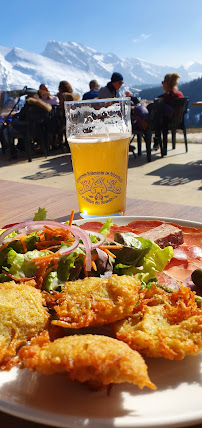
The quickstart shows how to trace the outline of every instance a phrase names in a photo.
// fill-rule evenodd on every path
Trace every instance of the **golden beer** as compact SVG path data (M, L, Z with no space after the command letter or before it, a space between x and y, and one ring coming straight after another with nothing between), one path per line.
M130 138L130 134L112 134L108 136L95 135L78 138L67 138L70 146L79 206L80 213L82 217L95 216L102 216L119 214L123 213L125 209L126 199L127 169L128 163L128 151Z

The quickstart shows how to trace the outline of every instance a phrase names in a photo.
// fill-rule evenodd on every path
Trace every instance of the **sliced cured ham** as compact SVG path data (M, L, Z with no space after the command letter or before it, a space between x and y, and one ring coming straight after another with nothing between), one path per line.
M99 232L101 228L103 225L103 223L101 222L97 222L93 221L91 222L87 222L80 225L78 226L82 229L96 232Z
M174 255L170 262L167 265L164 270L169 276L173 277L178 280L183 282L187 278L189 277L194 270L198 268L202 268L202 248L195 246L189 246L184 244L174 249Z
M140 234L152 229L159 226L165 222L158 220L138 220L133 222L132 222L128 224L128 226L133 233L135 233Z
M159 283L171 289L175 290L179 289L179 281L178 281L174 278L168 275L164 272L161 272L157 273L157 279Z

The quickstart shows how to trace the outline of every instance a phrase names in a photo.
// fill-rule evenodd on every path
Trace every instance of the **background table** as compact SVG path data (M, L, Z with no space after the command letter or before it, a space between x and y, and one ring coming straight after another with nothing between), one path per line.
M72 209L75 208L75 218L78 219L79 217L77 198L75 192L72 192L60 189L29 184L24 184L16 182L4 180L0 180L0 227L12 223L32 219L39 207L47 209L47 217L51 219L57 219L61 221L67 220ZM127 202L125 215L149 216L168 217L191 220L200 222L202 218L202 208L198 207L189 206L151 201L138 199L127 199ZM6 428L48 428L48 425L43 425L28 421L8 415L0 411L0 426ZM195 428L201 428L201 424L193 426Z
M47 218L52 219L56 219L63 221L68 219L72 209L75 208L75 219L80 219L77 198L75 192L61 189L36 185L30 184L26 184L5 180L0 180L0 228L7 224L33 219L34 213L37 212L39 207L45 207L47 211ZM169 217L201 222L202 218L202 207L175 204L138 199L127 198L126 209L125 215Z
M194 102L193 101L192 106L202 106L202 101L197 101L199 102Z

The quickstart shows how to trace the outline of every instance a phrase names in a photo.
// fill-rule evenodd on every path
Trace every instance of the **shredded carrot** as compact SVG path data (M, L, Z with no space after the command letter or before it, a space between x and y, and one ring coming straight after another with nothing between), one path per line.
M22 245L24 252L25 254L27 252L27 248L24 238L24 236L22 236L21 238L20 236L20 241Z
M16 236L16 240L18 240L22 243L23 249L24 247L25 252L27 252L26 243L24 241L25 238L27 238L27 235L24 234L20 236ZM9 245L11 241L10 241L8 242L7 242L1 245L0 248L1 251ZM13 240L15 240L15 237L13 237Z
M7 242L3 244L2 245L0 248L0 250L2 250L8 246L9 242Z
M45 273L48 267L49 263L50 262L46 263L48 262L44 262L40 264L37 270L36 274L37 282L36 280L38 288L42 288L41 287L43 283L43 279L45 275Z
M103 248L104 253L105 252L110 256L114 258L116 258L116 256L111 252L107 249L105 248L106 249Z
M45 247L39 243L36 245L37 249L41 252L42 252L46 251L51 253L50 254L54 252L51 250L55 249L58 250L60 245L54 245L47 248L43 248Z
M51 255L52 255L56 254L52 251L51 252L51 247L49 247L49 248L45 250L45 251ZM43 248L38 251L40 252L44 252L44 248ZM53 248L55 248L54 246Z
M45 230L49 230L53 232L55 229L56 231L56 229L50 226L46 225L44 225L44 230L47 229Z
M94 261L98 259L98 253L96 252L92 257L92 261Z
M122 245L101 245L99 248L104 250L105 249L122 249Z
M92 268L95 270L93 271L97 271L97 267L94 261L92 261Z
M10 274L7 272L3 270L2 271L3 273L10 278L17 282L24 282L32 280L30 279L35 279L35 277L27 277L19 278L11 274Z
M44 256L34 258L33 260L32 258L32 262L37 263L35 264L39 263L41 264L43 262L48 262L55 258L59 258L58 257L55 253L52 253L52 254Z
M54 268L56 271L58 264L58 260L57 263L55 263L50 267L46 270L43 276L44 279Z
M64 229L62 226L61 228L58 224L58 227L53 227L46 225L44 225L44 230L47 234L47 231L54 233L54 234L59 231L61 233L69 233L69 231Z
M61 228L58 227L57 229L51 229L48 225L48 227L45 226L46 241L50 241L51 239L59 237L58 242L61 241L66 241L67 239L71 242L75 241L74 240L74 237L71 231Z
M69 226L73 225L72 224L75 211L75 209L72 209L69 222Z
M83 255L84 259L83 263L84 267L84 273L87 278L88 276L88 272L86 270L86 255Z
M36 243L36 247L38 245L44 246L53 245L51 246L55 245L56 245L56 246L61 244L61 242L61 240L45 240L47 241L42 241L38 243ZM62 241L63 242L66 244L68 244L71 242L69 241Z

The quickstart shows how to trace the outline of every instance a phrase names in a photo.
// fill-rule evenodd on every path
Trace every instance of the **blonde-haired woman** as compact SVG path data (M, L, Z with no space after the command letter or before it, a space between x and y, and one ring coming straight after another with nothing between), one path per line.
M164 102L162 106L163 110L163 119L164 125L166 128L166 124L168 120L172 115L173 111L173 103L176 98L184 98L184 96L182 92L178 90L178 82L180 77L178 73L174 72L175 73L170 73L165 75L164 79L162 82L164 93L158 96L158 98L163 98ZM154 136L154 142L153 149L156 150L160 147L159 146L158 139Z
M64 110L64 101L76 101L80 100L80 98L79 94L73 92L73 90L71 84L67 81L60 81L58 89L58 93L57 96L58 96L61 109Z
M184 96L182 92L178 90L178 81L180 77L178 73L175 72L175 73L166 74L163 81L162 82L163 89L165 92L157 98L164 98L165 102L169 105L173 104L172 103L172 100L176 98L183 98Z

